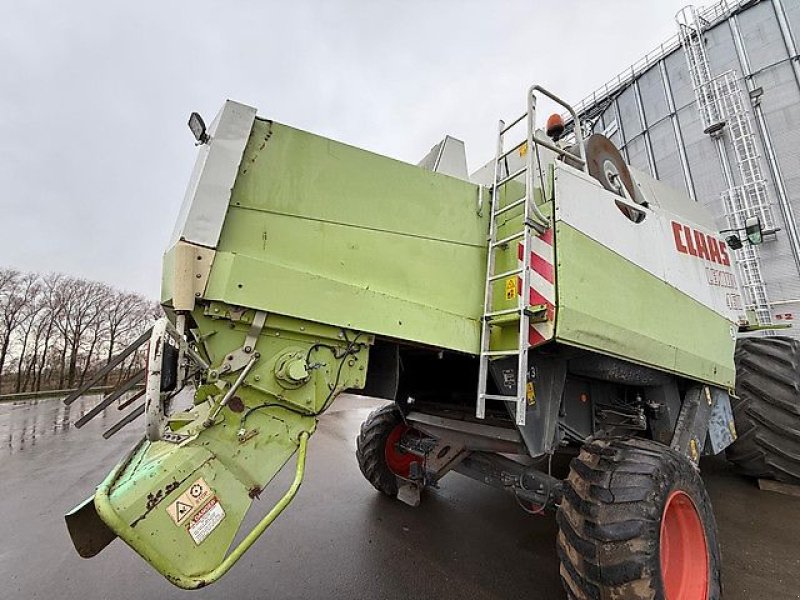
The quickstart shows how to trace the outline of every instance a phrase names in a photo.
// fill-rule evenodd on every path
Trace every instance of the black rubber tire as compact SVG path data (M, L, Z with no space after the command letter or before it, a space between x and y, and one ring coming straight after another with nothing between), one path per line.
M727 458L738 466L743 473L752 477L773 479L787 483L800 484L800 340L778 336L772 337L741 339L737 345L735 357L737 371L736 376L736 391L738 398L731 398L738 438L727 450Z
M717 600L721 597L720 554L712 508L702 480L693 464L687 458L664 446L650 440L611 438L588 441L570 465L570 473L564 485L564 495L557 514L559 532L557 540L562 582L570 600L646 599L665 600L664 589L661 577L660 546L661 520L667 500L673 491L680 490L688 494L696 506L704 529L709 559L709 585L708 600Z
M362 424L356 440L356 456L360 470L366 479L379 491L391 497L396 497L398 491L396 478L389 468L386 462L385 447L388 436L395 427L403 421L399 408L394 404L390 404L372 412Z

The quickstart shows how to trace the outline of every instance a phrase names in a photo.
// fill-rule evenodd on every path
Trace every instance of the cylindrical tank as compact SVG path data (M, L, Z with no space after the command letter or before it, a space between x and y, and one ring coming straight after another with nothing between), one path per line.
M711 78L733 70L755 138L755 150L766 185L767 199L778 231L757 248L773 324L795 326L786 333L800 338L800 221L800 175L797 170L800 141L800 69L794 40L800 35L800 0L729 1L697 9L702 25L703 46ZM604 133L621 149L628 163L678 189L684 189L714 215L720 230L728 227L722 196L728 188L743 185L729 131L705 132L687 56L677 34L579 104L578 112L591 123L595 132ZM723 143L716 142L714 136L720 136Z

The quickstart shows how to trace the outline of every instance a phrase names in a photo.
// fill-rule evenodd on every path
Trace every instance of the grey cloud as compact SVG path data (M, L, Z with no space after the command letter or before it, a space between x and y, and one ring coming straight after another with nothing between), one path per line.
M0 212L0 264L36 271L54 270L96 279L156 297L160 279L160 257L171 231L196 152L185 122L191 109L211 118L226 97L258 106L260 114L413 163L447 132L466 141L471 169L488 159L493 151L497 118L522 112L524 89L535 80L550 86L567 99L578 100L674 32L672 16L683 2L588 1L484 2L471 1L187 2L6 2L0 9Z

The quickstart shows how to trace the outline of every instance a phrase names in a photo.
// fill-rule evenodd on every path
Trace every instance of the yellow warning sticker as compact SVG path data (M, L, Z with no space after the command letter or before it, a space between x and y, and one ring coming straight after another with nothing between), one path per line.
M180 525L194 509L211 496L211 490L203 478L199 478L183 493L171 504L167 508L168 513L176 525Z
M699 462L699 456L698 445L697 440L693 438L690 441L689 448L692 460L695 462Z
M536 404L536 397L535 390L533 382L528 381L526 388L526 393L528 404L532 406Z
M178 524L183 521L185 517L189 515L194 506L180 499L175 501L168 511L172 517L176 524Z
M506 280L505 287L505 296L506 300L512 300L516 298L517 292L517 277L511 277Z

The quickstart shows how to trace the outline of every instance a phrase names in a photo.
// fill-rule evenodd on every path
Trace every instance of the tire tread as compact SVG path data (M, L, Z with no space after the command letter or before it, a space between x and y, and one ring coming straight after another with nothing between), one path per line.
M800 484L800 340L784 337L766 337L762 338L746 338L739 341L735 356L737 371L736 390L738 397L732 404L736 426L739 434L736 440L726 451L727 456L744 474L752 477L773 479L787 483Z
M716 528L707 495L698 473L686 458L657 442L636 438L591 439L572 462L569 475L564 485L562 501L557 514L558 534L557 545L562 583L568 598L577 600L640 599L663 600L663 585L660 578L660 522L666 497L673 484L687 490L701 509L703 521L706 525L712 559L712 584L708 598L716 600L720 597L719 570L719 551L716 539Z
M387 466L385 456L385 445L387 436L402 420L399 409L393 403L373 411L362 424L356 440L356 456L359 467L363 475L375 489L394 498L397 494L397 485L396 478Z

